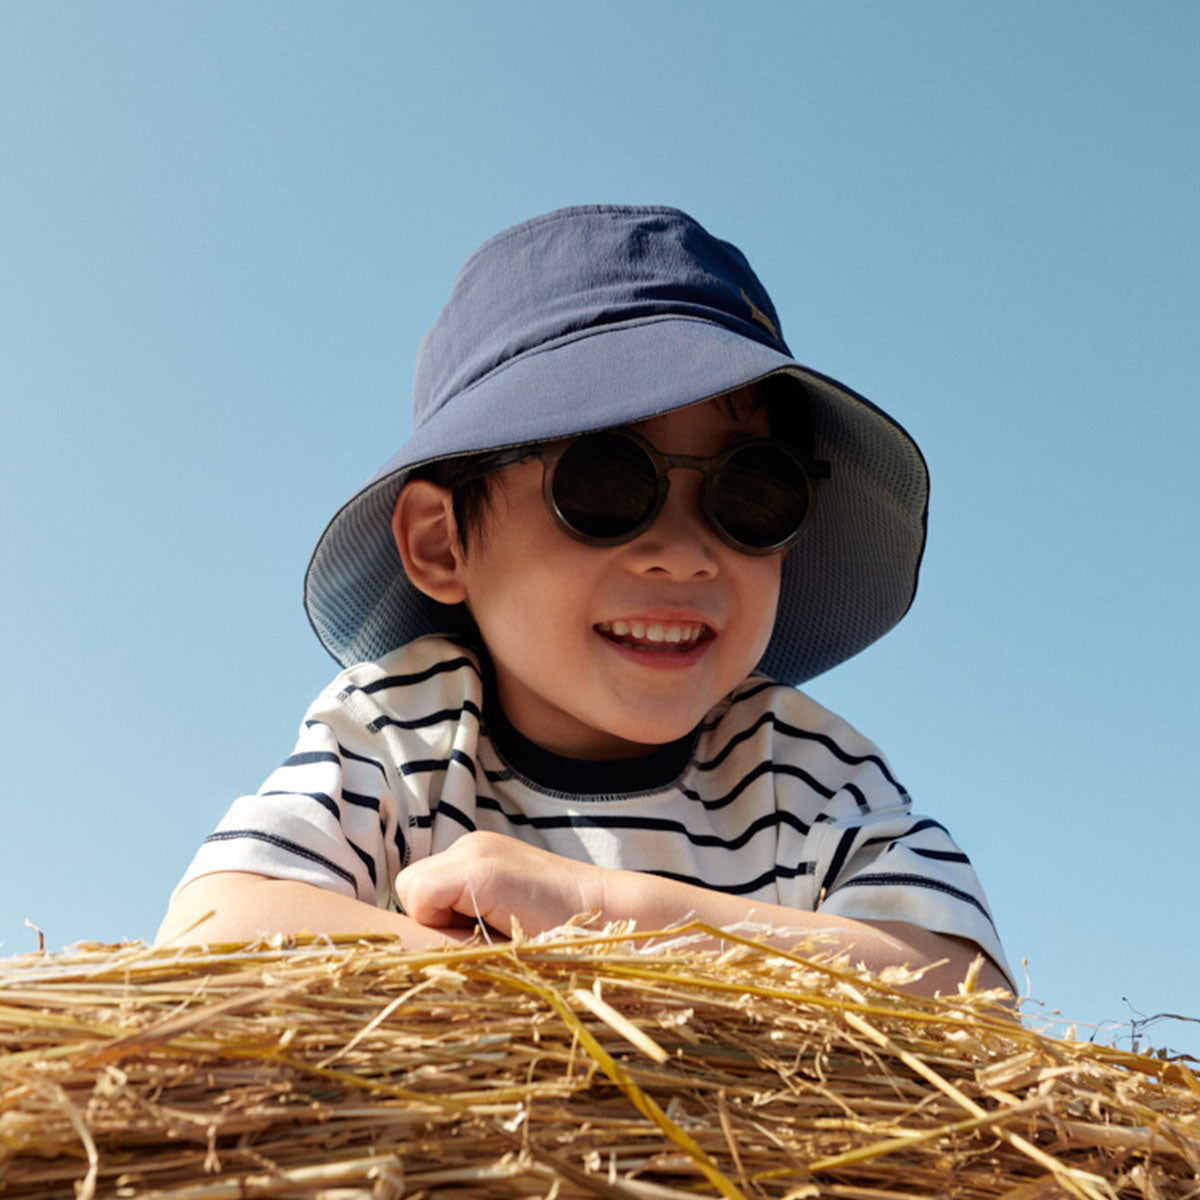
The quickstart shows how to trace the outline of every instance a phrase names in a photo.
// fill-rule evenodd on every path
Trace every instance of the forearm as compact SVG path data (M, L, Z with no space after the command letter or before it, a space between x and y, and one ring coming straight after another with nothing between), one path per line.
M930 968L909 990L922 994L953 994L980 950L972 941L935 933L903 921L863 921L828 913L806 911L744 898L651 875L620 870L603 872L599 907L604 920L634 919L640 929L662 929L690 919L726 929L746 920L772 928L771 940L786 949L806 935L819 935L819 946L834 953L845 954L853 965L861 964L876 973L889 966L904 965L915 968ZM977 986L1010 990L1002 973L986 956Z
M405 949L433 948L469 937L469 929L430 929L399 913L387 911L340 894L303 883L240 872L221 872L199 877L182 889L170 906L155 939L156 946L249 941L266 934L384 934L398 937Z
M410 864L396 878L396 891L406 911L428 928L451 926L456 919L472 915L506 936L519 927L528 935L550 929L581 913L596 913L600 923L633 919L641 931L662 930L692 919L723 929L749 920L771 927L774 942L787 949L807 935L820 935L820 947L845 956L877 973L890 965L929 969L910 989L916 992L954 994L980 950L971 942L934 933L903 921L865 921L760 902L642 872L610 868L572 860L498 834L475 831L456 840L448 850ZM986 961L977 983L983 988L1009 987L999 969Z

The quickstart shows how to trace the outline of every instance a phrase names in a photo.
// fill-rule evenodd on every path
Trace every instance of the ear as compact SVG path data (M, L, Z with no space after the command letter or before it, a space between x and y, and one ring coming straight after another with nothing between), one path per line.
M466 599L466 589L462 580L464 557L459 539L450 490L430 481L417 479L404 485L394 506L391 525L394 537L405 571L413 585L436 601L451 605Z

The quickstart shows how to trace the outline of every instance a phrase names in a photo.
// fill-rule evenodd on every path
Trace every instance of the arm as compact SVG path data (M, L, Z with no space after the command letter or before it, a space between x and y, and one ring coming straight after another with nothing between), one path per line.
M281 933L336 933L394 934L406 949L426 949L466 940L475 924L449 922L437 929L424 927L405 915L381 909L335 892L308 884L242 872L224 871L199 876L182 888L172 901L155 938L155 946L250 941L260 936Z
M458 839L447 851L412 864L397 876L395 891L408 913L428 931L465 916L479 919L505 934L512 934L514 919L527 934L551 928L582 912L597 912L601 921L634 919L640 929L661 929L692 918L721 928L747 919L789 931L776 939L782 946L794 943L796 932L826 935L829 948L876 972L891 964L920 967L946 959L910 987L918 994L953 993L980 951L972 942L932 932L902 921L867 921L751 900L648 874L572 861L498 834L475 832ZM986 958L978 986L1009 989L999 969Z

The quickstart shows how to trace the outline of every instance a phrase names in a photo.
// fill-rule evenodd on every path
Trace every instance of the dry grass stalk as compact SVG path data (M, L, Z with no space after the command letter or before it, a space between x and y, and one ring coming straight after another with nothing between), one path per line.
M381 942L353 941L158 951L141 946L93 947L0 963L0 1196L70 1198L396 1200L400 1197L602 1197L637 1200L695 1197L880 1200L906 1195L1008 1200L1180 1200L1200 1196L1200 1084L1187 1065L1092 1044L1050 1039L1003 1018L986 993L920 1001L806 948L807 959L726 935L724 953L698 950L684 936L646 951L647 935L567 929L535 942L404 954Z

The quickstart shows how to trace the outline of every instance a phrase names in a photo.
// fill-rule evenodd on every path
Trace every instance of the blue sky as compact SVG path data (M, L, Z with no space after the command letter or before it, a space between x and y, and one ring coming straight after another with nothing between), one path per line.
M933 476L929 546L915 609L887 638L808 688L881 744L921 810L945 822L977 863L1014 964L1027 960L1034 1019L1057 1010L1129 1045L1129 1022L1167 1011L1200 1018L1200 958L1195 948L1200 787L1198 414L1200 6L1190 3L675 3L103 3L7 2L0 9L0 497L4 650L0 954L32 949L31 919L51 945L150 937L191 852L237 793L252 789L288 751L305 705L334 672L299 604L304 563L325 519L406 436L413 355L463 259L488 235L568 202L674 203L742 247L772 293L794 353L888 408L923 445ZM1200 1023L1161 1020L1138 1028L1143 1041L1200 1055Z

